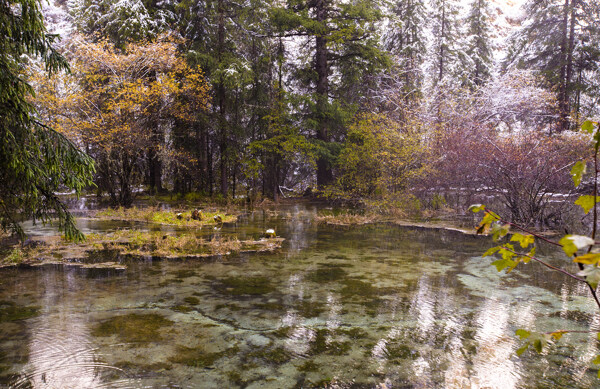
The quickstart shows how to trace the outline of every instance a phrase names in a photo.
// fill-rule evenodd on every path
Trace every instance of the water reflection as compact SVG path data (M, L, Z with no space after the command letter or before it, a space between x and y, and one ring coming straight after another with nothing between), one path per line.
M0 368L0 385L6 382L12 387L58 388L127 387L285 387L530 388L593 387L597 381L590 367L599 350L593 334L565 335L566 340L542 356L528 355L518 359L514 351L521 345L513 333L517 327L545 331L561 328L600 331L600 322L586 290L566 280L537 271L531 266L502 277L479 256L488 243L453 232L428 231L384 226L348 229L319 226L309 220L315 209L295 207L281 218L267 212L244 216L236 226L225 226L218 234L236 233L257 238L268 227L287 239L285 250L276 254L234 256L221 260L132 263L124 274L99 274L86 270L70 270L60 267L4 274L11 281L0 285L0 299L22 306L40 306L39 316L0 324L0 350L16 350L0 354L0 366L13 363L6 373ZM115 317L136 319L141 331L152 334L148 339L127 340L121 330L93 336L95 327Z

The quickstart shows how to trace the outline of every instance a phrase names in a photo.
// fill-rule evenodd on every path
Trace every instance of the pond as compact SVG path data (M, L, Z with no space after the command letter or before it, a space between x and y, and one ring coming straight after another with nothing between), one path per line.
M282 213L255 212L221 232L256 237L270 227L287 240L282 250L272 254L248 254L203 260L167 261L152 257L141 260L123 259L128 269L87 269L58 265L35 268L0 270L0 387L21 388L292 388L299 387L366 388L586 388L598 386L597 370L591 362L599 351L595 333L566 335L544 355L526 352L519 358L514 351L521 345L514 331L519 328L542 331L561 329L600 331L599 317L585 289L532 263L503 276L480 254L492 244L489 239L453 231L378 225L344 228L314 224L314 208L294 207ZM570 266L556 252L540 250L548 260ZM87 229L104 228L102 224L87 223Z

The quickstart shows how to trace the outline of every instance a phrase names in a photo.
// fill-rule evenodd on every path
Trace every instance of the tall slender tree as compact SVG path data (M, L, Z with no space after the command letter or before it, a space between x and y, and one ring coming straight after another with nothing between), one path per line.
M333 164L345 131L345 123L360 102L356 97L362 95L356 93L361 82L366 81L365 76L376 72L387 61L378 46L374 26L381 16L377 3L363 0L348 2L333 0L289 0L285 7L275 8L271 13L273 22L282 36L296 37L296 43L305 49L306 57L300 59L295 78L302 91L311 93L306 103L307 113L304 123L314 131L314 139L317 155L317 186L321 188L333 182Z
M573 112L577 118L581 103L581 92L585 91L585 85L578 85L584 81L584 74L597 66L598 57L596 53L600 46L594 29L597 24L597 2L590 0L530 0L525 5L525 16L520 29L514 34L505 67L511 66L538 70L557 93L559 121L558 129L562 131L570 128L574 123Z
M489 12L489 0L475 0L471 3L466 22L468 27L464 51L466 55L466 60L467 67L462 69L462 84L472 89L480 87L490 78L493 64L492 51L490 39L491 30Z
M422 93L421 89L423 81L422 64L426 55L426 42L424 25L426 25L427 15L425 4L423 0L404 0L393 3L390 27L385 36L385 47L393 57L395 62L394 72L399 73L402 81L401 92L407 101L419 99Z

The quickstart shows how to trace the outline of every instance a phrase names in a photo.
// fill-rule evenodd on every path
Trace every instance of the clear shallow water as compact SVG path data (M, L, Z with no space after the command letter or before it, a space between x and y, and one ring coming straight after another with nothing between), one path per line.
M479 255L492 243L486 239L453 232L382 226L368 226L342 229L310 223L312 209L294 208L283 218L260 212L242 219L237 226L226 226L218 234L238 234L241 239L259 236L267 228L274 227L287 241L283 250L277 254L236 256L206 261L169 261L150 260L129 263L126 271L87 269L56 266L37 269L8 269L0 271L0 312L23 313L22 320L0 314L0 387L31 388L223 388L227 387L274 388L312 387L477 388L591 388L600 385L591 361L599 351L595 335L567 335L545 355L527 354L517 358L515 351L520 345L513 332L518 328L546 331L559 329L600 330L598 315L584 288L532 264L503 277ZM89 224L89 231L110 227Z

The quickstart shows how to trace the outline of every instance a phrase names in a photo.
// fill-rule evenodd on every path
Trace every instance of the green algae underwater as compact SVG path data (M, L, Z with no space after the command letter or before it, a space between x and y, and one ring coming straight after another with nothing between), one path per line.
M344 228L314 223L314 210L297 207L284 215L257 212L242 218L228 230L251 236L273 227L286 240L282 249L274 253L239 254L200 260L163 260L149 257L142 260L123 260L126 270L49 265L37 268L0 269L0 387L15 388L312 388L587 388L600 386L592 359L599 353L595 334L568 334L545 354L527 353L518 358L519 339L513 334L518 327L544 332L559 329L600 331L598 315L584 288L532 264L506 275L499 274L481 254L490 246L490 240L457 232L376 224ZM560 264L559 253L541 249L546 259Z

